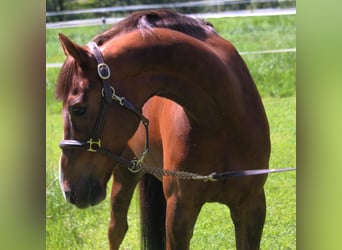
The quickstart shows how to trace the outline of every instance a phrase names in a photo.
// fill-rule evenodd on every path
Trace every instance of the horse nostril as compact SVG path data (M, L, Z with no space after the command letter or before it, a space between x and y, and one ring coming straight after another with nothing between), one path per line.
M95 205L96 204L101 200L102 200L102 189L100 183L96 182L93 182L90 187L89 192L89 200L91 205Z
M64 193L66 201L68 201L70 203L74 203L74 199L72 193L72 191L65 191Z
M64 194L65 199L66 199L68 202L71 196L71 191L65 191Z
M89 190L89 200L95 199L94 198L96 195L96 183L92 183Z

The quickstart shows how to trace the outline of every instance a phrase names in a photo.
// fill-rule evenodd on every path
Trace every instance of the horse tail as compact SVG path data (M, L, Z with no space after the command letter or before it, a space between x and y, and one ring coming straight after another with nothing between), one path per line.
M156 178L152 175L148 174L145 174L140 182L140 193L141 227L141 235L142 249L147 250L158 250L165 249L165 234L166 202L163 194L162 183Z

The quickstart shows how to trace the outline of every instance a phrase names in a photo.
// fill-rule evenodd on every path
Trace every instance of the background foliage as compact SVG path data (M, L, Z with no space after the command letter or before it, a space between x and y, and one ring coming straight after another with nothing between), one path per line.
M77 10L93 8L136 5L157 4L169 4L183 2L193 2L197 0L98 0L100 1L92 0L72 0L68 1L64 0L46 0L46 12L52 12L68 10ZM265 0L265 2L249 0L231 0L233 1L228 1L224 4L186 7L182 7L175 9L179 12L184 13L219 12L231 10L257 9L258 8L274 8L295 7L296 3L295 0ZM79 19L109 17L114 17L126 15L130 12L127 11L107 12L102 11L98 13L68 14L68 15L49 16L46 19L47 22L63 21L77 19Z

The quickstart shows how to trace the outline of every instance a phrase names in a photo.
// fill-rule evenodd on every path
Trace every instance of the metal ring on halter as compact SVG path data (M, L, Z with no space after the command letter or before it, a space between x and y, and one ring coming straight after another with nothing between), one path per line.
M110 70L108 65L104 63L101 63L97 65L97 67L98 73L101 79L105 79L104 80L109 78L111 74L110 71Z
M128 168L129 171L133 173L137 173L141 171L142 167L142 164L137 160L132 160L130 166Z
M110 88L112 91L112 99L114 99L113 96L117 96L115 94L115 90L111 85ZM102 93L101 91L103 98L105 96L104 93L105 89L103 87L102 89Z

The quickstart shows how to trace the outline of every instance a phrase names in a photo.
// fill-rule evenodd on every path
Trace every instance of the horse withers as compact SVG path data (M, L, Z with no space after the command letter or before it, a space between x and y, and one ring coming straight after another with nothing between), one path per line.
M218 35L210 23L166 10L135 12L95 38L88 46L80 46L60 33L60 41L67 58L59 74L56 89L56 97L63 102L64 139L60 144L62 151L60 162L60 183L66 199L80 208L96 205L106 197L106 185L112 174L114 179L111 196L111 219L108 233L110 249L118 249L128 228L127 213L135 187L140 182L141 221L144 247L148 249L188 249L198 214L205 202L219 202L228 205L234 223L237 249L259 249L266 211L264 187L267 175L233 177L210 181L181 179L177 174L161 175L165 173L194 173L205 176L215 173L268 168L270 149L269 127L263 106L255 85L245 63L233 45ZM141 170L145 167L161 170L149 173Z

